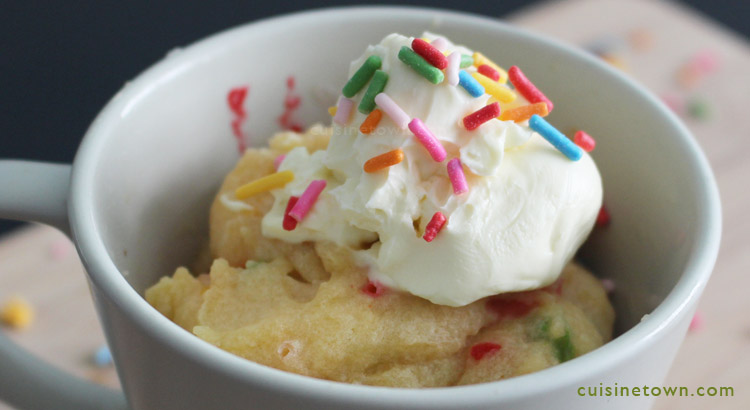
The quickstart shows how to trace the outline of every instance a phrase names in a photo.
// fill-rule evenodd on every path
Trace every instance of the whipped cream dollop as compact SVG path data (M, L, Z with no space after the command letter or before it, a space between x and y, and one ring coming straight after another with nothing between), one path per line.
M368 267L370 279L443 305L461 306L493 294L538 288L552 283L591 231L602 202L601 178L593 161L586 152L579 161L571 161L525 124L492 119L471 132L462 126L462 118L490 103L488 93L476 98L459 86L450 86L447 81L434 85L397 58L401 46L410 46L413 38L392 33L351 63L350 77L371 54L382 58L382 68L389 76L384 90L410 117L421 119L443 145L448 155L445 161L437 163L408 129L400 129L386 114L371 134L362 134L358 128L367 115L355 110L346 125L333 124L333 133L327 150L309 153L303 146L290 150L278 170L292 170L296 178L283 188L272 191L276 201L262 221L263 235L295 243L313 240L330 241L351 248L357 262ZM288 197L300 195L312 180L323 179L328 183L310 212L293 231L281 228ZM396 148L403 150L406 158L400 163L374 173L365 173L362 166L367 160ZM452 158L461 158L469 188L467 193L455 196L445 165ZM426 225L437 210L447 216L447 222L432 243L422 239ZM472 55L472 51L441 39L447 51ZM503 110L528 103L519 95L515 102L500 104ZM353 99L356 107L367 89L366 85ZM436 36L427 33L423 36L431 40Z

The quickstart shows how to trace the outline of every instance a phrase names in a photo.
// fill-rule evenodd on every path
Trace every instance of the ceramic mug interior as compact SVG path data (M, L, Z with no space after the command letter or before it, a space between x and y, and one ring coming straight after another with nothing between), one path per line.
M584 129L598 140L593 154L602 175L605 202L613 220L608 228L596 229L579 256L599 276L613 279L618 287L612 298L617 314L616 334L626 334L674 292L673 298L686 299L699 292L710 273L696 269L696 258L710 256L707 235L717 235L715 189L702 156L682 126L664 107L613 69L579 51L498 23L472 17L439 13L374 9L355 18L336 18L335 13L288 17L282 25L272 20L226 32L184 50L176 49L119 93L93 125L75 162L72 208L74 230L86 257L87 241L103 243L108 254L89 257L110 259L127 283L139 294L178 266L191 263L207 239L207 211L217 187L239 157L231 126L233 115L227 105L227 94L233 87L248 85L246 132L251 146L263 146L267 138L280 129L277 119L282 114L288 76L295 77L295 92L303 99L296 118L304 125L331 121L326 110L346 80L350 61L391 31L418 37L426 29L482 52L502 66L518 65L556 104L549 121L563 131ZM92 272L92 281L104 283L112 272ZM674 300L661 317L665 318L683 303Z

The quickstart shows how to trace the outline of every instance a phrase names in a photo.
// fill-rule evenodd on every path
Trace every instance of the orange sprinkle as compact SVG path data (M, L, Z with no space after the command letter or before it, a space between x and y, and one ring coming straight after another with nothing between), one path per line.
M498 118L502 121L506 121L511 120L517 123L527 120L534 114L544 117L548 115L548 108L546 102L540 102L534 104L526 105L507 110L502 112Z
M376 156L368 160L364 165L364 171L368 173L373 173L383 169L397 164L403 161L404 157L404 152L400 149L396 149L386 153Z
M376 109L370 113L362 123L359 129L361 133L366 134L370 134L378 125L382 117L382 110Z

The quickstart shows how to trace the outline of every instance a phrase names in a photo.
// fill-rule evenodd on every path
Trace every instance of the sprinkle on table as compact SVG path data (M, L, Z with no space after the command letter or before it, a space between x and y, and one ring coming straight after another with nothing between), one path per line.
M465 70L460 70L458 74L459 79L458 84L468 92L471 96L476 98L482 96L485 92L484 87L470 74Z
M446 77L447 81L451 86L455 86L459 84L459 75L461 56L459 52L452 52L448 57L448 65L446 69Z
M535 114L529 120L529 124L530 128L538 133L572 161L579 161L583 154L582 149L576 145L567 137L541 117Z
M452 185L453 189L455 195L460 195L464 193L468 192L468 186L462 166L461 162L459 158L454 158L448 162L447 167L447 172Z
M342 93L346 98L350 98L357 94L373 76L377 70L381 67L382 61L380 57L375 55L372 55L366 59L362 66L356 71L342 89Z
M381 120L383 112L379 109L374 109L365 119L360 126L359 130L363 134L369 134L373 132L376 128Z
M398 164L403 161L404 157L404 152L400 149L396 149L374 157L365 162L363 168L366 173L374 173L381 170L392 166Z
M580 147L587 152L591 152L596 147L596 142L593 137L581 130L578 130L574 135L574 143Z
M293 218L300 223L313 207L319 196L328 183L324 180L313 180L308 186L288 214L292 218Z
M428 242L432 241L442 229L447 221L446 217L439 211L434 214L425 229L425 232L423 236L423 239Z
M485 76L476 72L470 74L485 88L485 92L496 98L499 101L503 103L510 103L516 99L516 94L499 82L496 82Z
M490 66L486 64L483 64L478 67L477 68L477 72L493 80L494 81L498 82L500 78L500 76L499 72Z
M287 231L291 231L295 229L297 225L297 221L289 215L289 213L297 203L300 197L294 196L290 196L283 216L282 225L283 229Z
M511 66L508 72L508 78L518 92L523 96L531 103L546 102L550 113L553 109L553 103L531 82L517 66Z
M447 67L448 63L446 56L437 48L429 43L416 37L412 42L412 49L429 63L435 67L441 70L445 69Z
M6 325L16 329L22 330L30 326L34 318L34 311L31 305L24 299L19 296L12 297L0 307L0 321Z
M416 72L434 84L440 84L444 79L444 75L441 70L432 65L408 46L403 46L398 53L398 58Z
M378 94L382 92L386 85L389 77L385 71L377 70L374 75L358 107L359 112L366 114L372 112L376 105L374 99Z
M417 139L425 148L431 156L436 162L441 162L446 159L447 154L443 146L434 135L419 118L414 118L408 125L410 131L414 134Z
M511 120L517 123L525 121L535 114L544 117L548 115L547 103L542 102L516 107L505 111L500 114L499 119L502 121L506 121Z
M484 123L499 116L500 114L500 106L498 102L494 102L464 117L463 120L464 127L468 130L473 130L477 128Z
M375 97L375 101L378 107L383 110L399 128L406 130L411 119L408 114L406 114L400 106L396 103L385 93L380 93Z
M465 54L461 54L460 67L461 68L467 68L473 65L474 61L473 57L469 55Z
M479 52L475 52L473 55L473 65L478 68L483 65L487 65L494 69L494 70L498 72L499 78L499 83L506 83L508 77L508 73L502 68L485 56Z
M241 186L235 190L235 198L242 200L254 195L274 189L283 187L294 179L294 173L289 170L285 170L261 177L251 182Z
M470 353L473 358L478 361L485 357L487 355L495 352L501 349L501 345L496 343L488 342L483 342L475 345L470 348Z
M339 99L337 107L336 112L333 118L334 122L340 125L345 125L349 122L354 105L354 101L348 98L343 97Z

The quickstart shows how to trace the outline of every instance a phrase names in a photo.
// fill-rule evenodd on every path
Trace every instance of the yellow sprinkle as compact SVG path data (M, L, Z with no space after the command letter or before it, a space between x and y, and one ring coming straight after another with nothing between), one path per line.
M33 320L34 316L33 309L30 304L20 297L13 297L5 303L0 311L0 321L9 326L19 329L23 329L29 326Z
M428 38L422 37L421 39L426 42L430 43L430 40Z
M335 106L331 106L328 108L328 112L332 117L336 115L337 110L337 106L333 105Z
M240 200L245 199L253 195L274 189L282 187L294 179L294 173L288 169L284 171L278 172L260 178L240 187L235 190L235 197Z
M496 98L500 103L508 103L514 101L516 98L516 94L505 86L477 72L472 72L471 75L475 79L484 87L486 93Z
M474 52L473 57L473 65L476 67L486 64L493 68L499 73L500 77L498 82L503 84L507 82L508 75L506 70L500 67L492 61L485 56L479 52Z

